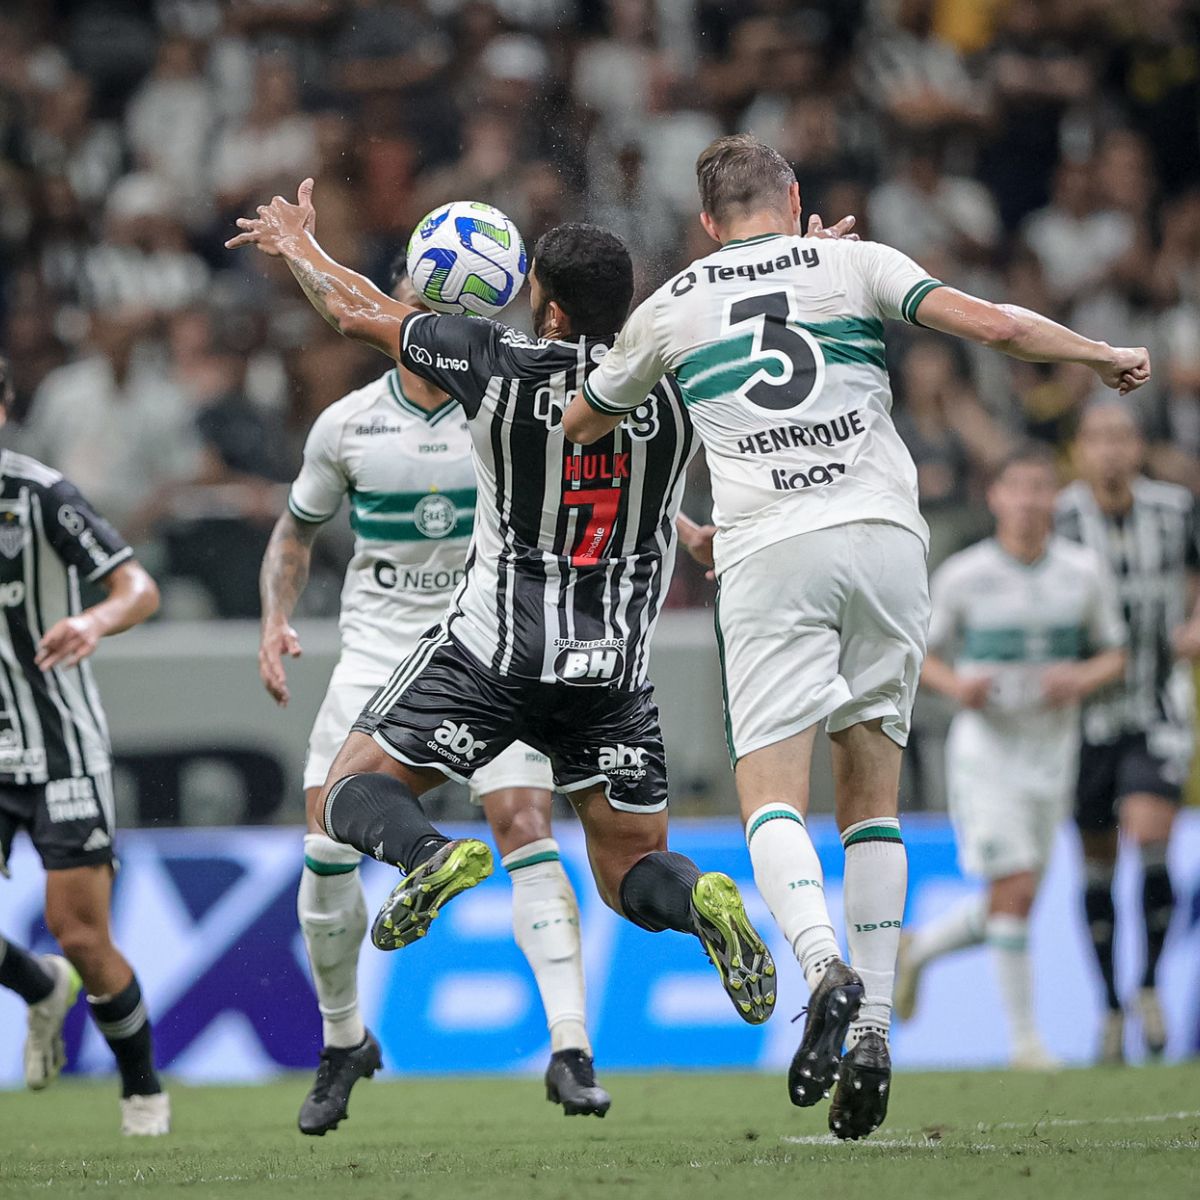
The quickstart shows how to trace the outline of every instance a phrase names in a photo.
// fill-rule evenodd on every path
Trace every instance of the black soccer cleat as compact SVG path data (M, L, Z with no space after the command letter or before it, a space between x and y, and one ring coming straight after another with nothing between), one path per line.
M788 1092L792 1103L800 1107L812 1106L827 1096L839 1077L838 1070L847 1030L859 1011L864 993L861 977L842 960L834 960L810 997L803 1037L791 1063L788 1074Z
M547 1101L562 1105L565 1115L595 1115L603 1119L611 1105L611 1096L596 1083L593 1058L580 1049L570 1049L553 1053L545 1075Z
M471 838L449 841L427 860L404 877L386 899L375 917L371 931L372 942L378 949L389 951L409 945L426 935L432 922L446 903L462 892L480 884L493 873L493 859L490 849L481 841Z
M891 1063L887 1042L879 1033L869 1032L841 1059L840 1076L829 1110L829 1127L834 1136L844 1140L857 1140L873 1133L883 1122L886 1117L891 1078Z
M348 1100L352 1089L359 1078L371 1078L382 1065L381 1049L373 1035L367 1031L363 1042L358 1046L347 1049L327 1047L322 1050L314 1084L301 1106L298 1122L300 1131L306 1135L321 1136L336 1128L342 1119L348 1119Z

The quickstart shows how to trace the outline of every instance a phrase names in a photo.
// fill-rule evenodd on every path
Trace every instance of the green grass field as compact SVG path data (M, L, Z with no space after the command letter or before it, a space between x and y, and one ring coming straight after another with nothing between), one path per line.
M293 1122L307 1079L295 1078L252 1088L173 1088L176 1133L167 1139L132 1143L116 1135L116 1102L112 1086L63 1082L45 1094L0 1093L0 1197L55 1195L336 1198L532 1198L764 1196L923 1200L940 1197L1114 1198L1167 1200L1200 1196L1200 1064L1140 1069L1073 1071L1048 1077L997 1073L898 1075L889 1122L872 1139L858 1144L833 1144L825 1134L825 1107L802 1111L789 1106L781 1078L759 1075L607 1075L615 1105L606 1120L567 1118L544 1100L535 1079L423 1080L361 1083L351 1104L352 1120L324 1139L303 1138Z

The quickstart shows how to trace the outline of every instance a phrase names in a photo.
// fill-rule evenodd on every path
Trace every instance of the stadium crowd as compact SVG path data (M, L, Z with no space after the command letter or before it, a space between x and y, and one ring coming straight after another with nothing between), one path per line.
M315 175L324 244L338 258L382 279L417 218L445 199L482 198L505 208L532 242L557 221L585 218L614 228L630 243L644 292L707 247L695 215L694 155L718 133L749 128L784 151L795 166L808 210L858 217L860 234L896 245L945 281L1060 316L1085 333L1151 347L1156 378L1135 396L1154 474L1200 488L1200 12L1189 0L239 0L8 0L0 14L0 350L11 359L18 400L2 439L62 469L114 520L164 582L167 615L257 616L256 566L315 414L385 365L322 324L279 264L222 250L237 215ZM1058 448L1068 474L1071 431L1096 382L1085 368L1037 367L962 350L948 340L894 329L889 345L899 424L918 464L936 561L985 530L980 481L1015 438L1029 434ZM308 612L334 613L349 531L321 543ZM709 586L690 562L677 578L675 604L703 604ZM691 482L687 508L705 517L708 493L702 465Z

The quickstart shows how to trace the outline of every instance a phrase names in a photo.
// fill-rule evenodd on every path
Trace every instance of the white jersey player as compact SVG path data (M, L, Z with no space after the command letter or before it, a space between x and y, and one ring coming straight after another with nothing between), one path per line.
M1095 343L1023 309L993 305L940 285L903 254L869 242L801 240L799 186L786 159L748 134L715 141L697 161L703 226L721 248L671 279L639 307L563 419L568 437L589 444L618 424L665 372L676 377L702 440L713 479L719 595L717 617L730 745L755 878L813 987L804 1034L789 1076L789 1095L798 1106L814 1105L838 1083L829 1126L838 1137L864 1137L883 1120L891 1083L887 1033L908 870L897 815L901 758L923 655L929 603L925 567L926 529L918 511L915 468L891 421L882 321L889 318L926 325L1032 360L1086 362L1111 386L1131 391L1150 375L1146 353ZM813 741L822 719L832 739L836 808L846 854L844 894L851 966L842 962L824 901L821 866L804 827Z
M989 489L988 500L997 522L996 535L948 559L933 576L930 650L922 680L961 705L950 727L946 750L947 791L963 871L986 880L989 887L902 942L896 1002L899 1015L908 1019L915 1009L919 974L936 957L986 941L992 949L1010 1026L1014 1066L1035 1069L1056 1065L1038 1037L1034 1019L1028 939L1029 915L1059 827L1071 810L1081 741L1080 701L1122 675L1126 635L1108 565L1092 550L1052 534L1057 488L1056 464L1049 449L1030 445L1010 454Z
M428 630L442 621L449 601L462 580L473 530L476 482L469 431L461 406L423 380L399 366L331 405L317 418L307 440L303 464L272 538L262 569L263 619L260 667L265 686L281 705L289 699L281 656L300 653L290 617L306 579L311 544L322 523L332 519L348 497L356 545L341 595L342 652L312 730L304 776L306 795L319 790L351 726L369 700ZM471 798L483 805L512 880L514 932L539 985L551 1033L552 1068L561 1076L560 1099L574 1112L603 1114L610 1102L607 1093L593 1084L566 1095L581 1057L590 1070L577 902L549 826L553 782L548 758L516 742L473 776ZM368 918L358 873L359 853L309 828L297 907L323 1019L323 1061L298 1119L302 1132L321 1135L345 1118L349 1092L358 1078L371 1075L381 1062L379 1045L363 1025L357 998L357 961Z

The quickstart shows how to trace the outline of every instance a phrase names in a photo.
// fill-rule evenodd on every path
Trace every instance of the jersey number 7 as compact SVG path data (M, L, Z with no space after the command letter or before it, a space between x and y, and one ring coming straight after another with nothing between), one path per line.
M620 504L621 489L611 486L581 489L564 489L562 500L564 506L570 508L585 508L589 510L587 520L570 555L570 564L575 567L596 565L602 558L611 540Z

